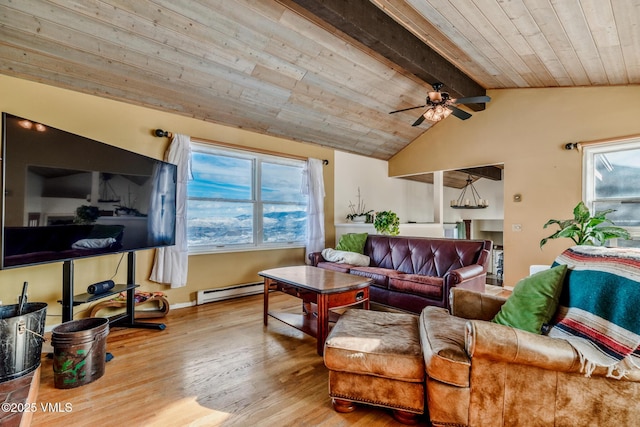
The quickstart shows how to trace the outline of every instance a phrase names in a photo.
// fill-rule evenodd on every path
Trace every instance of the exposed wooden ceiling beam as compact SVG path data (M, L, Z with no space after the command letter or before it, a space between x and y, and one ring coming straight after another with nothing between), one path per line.
M444 84L444 88L453 98L486 95L485 89L445 59L372 3L367 1L321 0L284 0L283 4L294 3L316 16L357 41L430 84L440 82ZM479 111L485 109L485 104L469 104L465 105L475 111Z
M478 167L474 168L460 169L459 171L469 174L475 177L481 177L489 179L496 181L500 181L502 178L502 168L494 166L487 166L483 167Z
M461 189L467 185L467 180L470 174L474 182L481 178L485 178L496 181L500 181L502 178L503 165L491 165L493 166L488 166L455 170L444 171L443 178L443 185L446 187ZM399 177L399 179L403 179L425 183L434 184L433 173L423 173L425 174L412 175Z

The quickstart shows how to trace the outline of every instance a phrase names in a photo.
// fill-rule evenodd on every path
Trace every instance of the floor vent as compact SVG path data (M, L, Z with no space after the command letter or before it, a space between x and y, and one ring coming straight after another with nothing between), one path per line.
M217 289L203 290L197 292L197 305L234 298L243 296L259 294L264 292L264 285L261 281L257 283L252 283Z

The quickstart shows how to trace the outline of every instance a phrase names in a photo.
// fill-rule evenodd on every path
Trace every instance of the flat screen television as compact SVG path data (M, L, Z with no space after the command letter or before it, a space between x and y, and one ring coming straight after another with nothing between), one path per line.
M127 252L175 244L176 192L177 166L168 163L7 113L2 113L2 149L1 246L0 269L75 259L112 253Z

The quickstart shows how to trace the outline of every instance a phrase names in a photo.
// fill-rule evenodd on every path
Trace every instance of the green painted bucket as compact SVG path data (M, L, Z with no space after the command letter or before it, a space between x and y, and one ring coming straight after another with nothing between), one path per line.
M53 360L54 382L55 387L61 389L75 388L92 382L98 379L104 374L106 359L106 338L109 332L109 321L105 318L87 318L63 323L52 330L52 338L51 342L54 349Z

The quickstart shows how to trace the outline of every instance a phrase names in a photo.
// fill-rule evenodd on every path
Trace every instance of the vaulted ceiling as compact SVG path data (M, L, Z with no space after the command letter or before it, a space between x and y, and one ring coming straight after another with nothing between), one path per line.
M388 115L390 111L423 104L433 82L441 81L454 97L482 95L485 89L640 84L640 0L469 0L452 2L443 0L380 0L347 2L342 0L113 0L91 1L57 0L0 0L0 73L267 134L307 142L385 160L391 157L432 125L427 121L416 127L410 126L422 110ZM473 105L471 120L482 120L483 105Z

